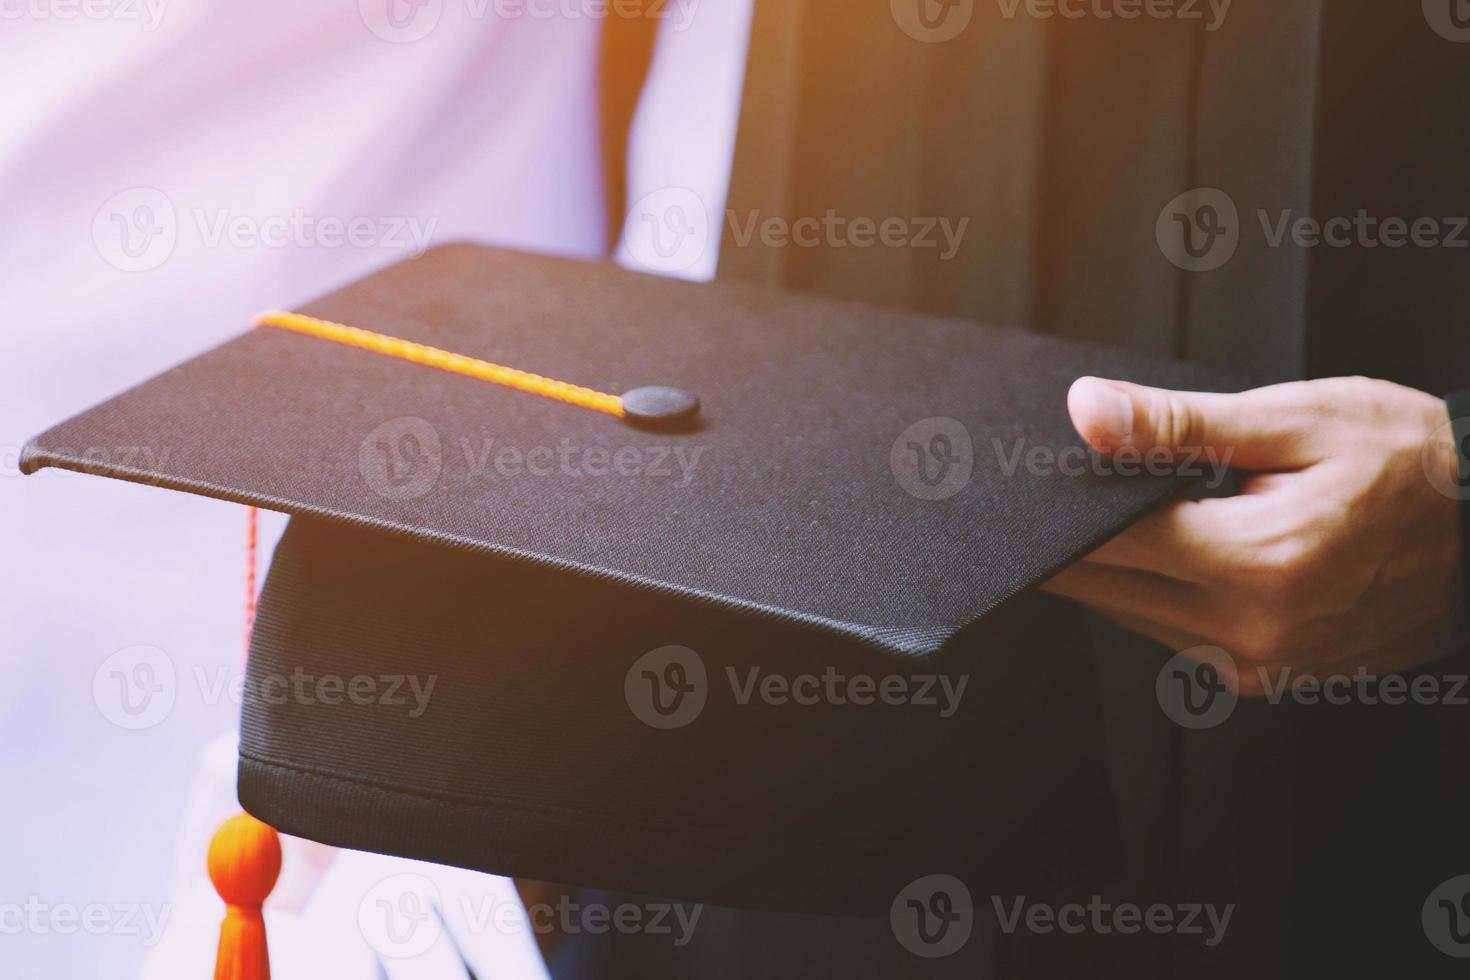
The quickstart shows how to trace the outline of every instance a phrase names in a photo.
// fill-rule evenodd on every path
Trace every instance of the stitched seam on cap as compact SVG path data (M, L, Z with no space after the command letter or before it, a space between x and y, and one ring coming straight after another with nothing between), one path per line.
M511 809L579 824L591 823L601 826L612 824L647 833L675 833L720 838L730 838L759 842L767 840L766 830L748 832L721 828L706 828L685 824L663 823L618 816L596 811L574 809L510 798L456 798L450 795L403 789L374 781L327 771L314 767L268 759L241 749L239 758L260 766L350 785L390 795L477 811ZM828 833L825 837L869 845L900 844L901 840Z

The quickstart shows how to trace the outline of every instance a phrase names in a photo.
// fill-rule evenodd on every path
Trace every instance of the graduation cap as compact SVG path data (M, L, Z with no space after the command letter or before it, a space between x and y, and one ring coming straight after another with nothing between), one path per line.
M1186 474L1117 475L1086 464L1065 408L1068 385L1086 373L1178 388L1220 390L1220 379L1177 363L994 328L752 286L676 282L600 265L454 244L388 268L290 314L267 314L253 330L41 435L23 451L22 469L60 466L290 513L261 598L247 673L238 776L241 804L273 828L318 841L530 878L738 906L822 912L880 912L910 880L943 871L984 889L1037 889L1114 869L1119 850L1087 643L1076 612L1030 588L1196 481ZM129 466L97 448L152 446Z

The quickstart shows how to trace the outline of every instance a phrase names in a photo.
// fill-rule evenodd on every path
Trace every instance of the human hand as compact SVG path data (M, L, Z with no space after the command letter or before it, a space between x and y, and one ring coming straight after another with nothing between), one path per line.
M1142 520L1042 586L1047 591L1079 602L1121 625L1181 651L1200 646L1223 647L1236 662L1235 676L1224 678L1243 694L1260 695L1280 669L1319 676L1364 668L1375 676L1403 670L1439 657L1464 589L1457 500L1435 487L1453 485L1460 475L1455 447L1440 436L1450 419L1444 403L1430 395L1383 381L1349 377L1283 384L1236 395L1174 392L1086 377L1073 384L1067 403L1077 431L1099 452L1205 453L1246 473L1237 497L1176 502Z

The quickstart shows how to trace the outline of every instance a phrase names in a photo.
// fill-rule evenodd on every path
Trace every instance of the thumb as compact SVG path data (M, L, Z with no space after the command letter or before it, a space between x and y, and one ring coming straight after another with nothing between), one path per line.
M1237 394L1174 391L1085 376L1073 383L1068 395L1069 414L1078 433L1097 451L1108 455L1122 449L1140 452L1163 451L1171 456L1206 453L1238 468L1265 470L1296 468L1314 463L1321 457L1311 449L1311 424L1295 385L1280 385Z

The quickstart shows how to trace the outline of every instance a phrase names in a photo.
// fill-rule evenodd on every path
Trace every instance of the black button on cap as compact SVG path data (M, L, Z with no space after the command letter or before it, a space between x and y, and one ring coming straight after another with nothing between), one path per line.
M621 396L622 406L627 418L635 424L650 427L666 428L686 424L696 417L701 406L697 396L681 389L664 386L647 386L631 390Z

